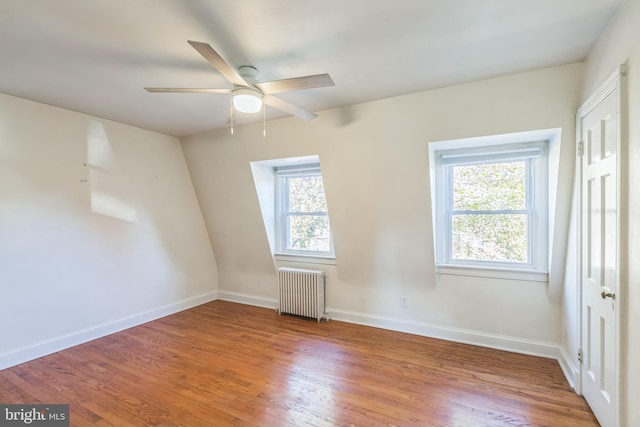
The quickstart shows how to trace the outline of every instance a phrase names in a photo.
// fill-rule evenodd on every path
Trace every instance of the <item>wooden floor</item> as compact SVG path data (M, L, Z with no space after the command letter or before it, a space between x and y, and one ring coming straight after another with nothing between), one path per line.
M126 426L364 426L521 427L525 426L570 427L598 425L584 400L570 389L556 361L493 350L338 322L321 323L289 316L279 316L272 310L216 301L190 310L112 335L0 372L0 403L70 403L71 425Z

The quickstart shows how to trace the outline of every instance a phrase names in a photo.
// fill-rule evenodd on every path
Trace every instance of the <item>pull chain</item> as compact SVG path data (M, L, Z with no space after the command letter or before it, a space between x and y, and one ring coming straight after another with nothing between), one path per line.
M230 126L231 124L230 131L231 135L234 135L234 121L233 123L234 116L234 112L233 103L231 103L230 106Z
M264 104L263 104L262 108L263 112L263 138L266 138L266 108Z

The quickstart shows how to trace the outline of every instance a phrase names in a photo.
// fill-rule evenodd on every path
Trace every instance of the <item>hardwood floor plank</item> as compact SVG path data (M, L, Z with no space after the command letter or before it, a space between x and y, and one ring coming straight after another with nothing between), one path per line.
M339 322L318 323L313 320L278 315L272 310L220 301L216 301L14 367L0 372L0 403L70 403L71 426L266 426L358 426L495 427L538 426L589 427L598 425L584 400L570 389L556 361Z

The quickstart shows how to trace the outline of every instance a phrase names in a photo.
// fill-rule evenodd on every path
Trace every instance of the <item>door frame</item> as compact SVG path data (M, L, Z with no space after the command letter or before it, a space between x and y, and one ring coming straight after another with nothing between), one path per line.
M622 342L626 325L623 321L626 317L626 307L627 259L628 255L626 234L628 227L626 194L628 194L627 150L626 93L626 63L619 65L616 69L605 81L581 106L576 113L576 147L577 151L575 172L577 205L577 261L576 265L577 273L577 307L576 314L577 318L579 347L580 351L584 348L583 335L584 329L583 320L583 278L582 269L584 261L582 257L583 249L582 229L583 205L582 195L583 175L583 149L582 130L583 119L612 92L617 89L617 149L616 167L617 191L617 257L616 328L615 344L616 358L615 365L616 391L617 397L614 407L615 427L621 426L621 403L626 396L623 395L623 365ZM578 368L578 375L575 381L575 391L582 396L583 365L581 359Z

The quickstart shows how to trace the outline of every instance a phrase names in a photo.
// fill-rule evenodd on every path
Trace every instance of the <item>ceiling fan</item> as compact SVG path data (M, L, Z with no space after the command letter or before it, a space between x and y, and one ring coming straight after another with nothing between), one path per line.
M298 106L274 95L274 94L297 90L331 86L335 85L328 73L264 82L257 82L257 69L251 66L242 66L237 69L231 65L207 43L192 41L187 42L197 51L232 84L234 88L170 88L144 87L149 92L178 93L199 93L232 94L233 107L238 111L248 113L257 113L263 108L263 104L309 121L318 116L317 115Z

